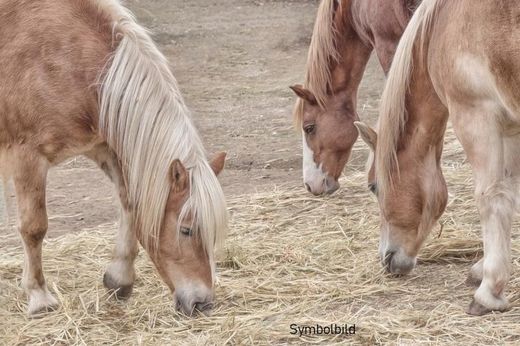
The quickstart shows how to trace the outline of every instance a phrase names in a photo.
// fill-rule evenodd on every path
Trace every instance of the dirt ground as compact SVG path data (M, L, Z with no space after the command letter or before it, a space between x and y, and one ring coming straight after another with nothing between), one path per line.
M205 143L208 152L225 151L229 154L225 171L220 178L227 197L271 189L278 185L301 186L301 140L299 132L294 129L291 114L295 98L288 86L303 81L305 61L318 2L314 0L135 0L126 2L142 24L151 30L154 38L168 58ZM54 168L49 175L48 198L49 227L48 236L53 237L72 231L77 231L114 220L118 217L118 204L111 183L95 165L83 158L78 158ZM362 119L373 122L383 82L383 72L373 58L368 67L360 92L358 109ZM350 168L360 169L364 163L365 150L354 152Z

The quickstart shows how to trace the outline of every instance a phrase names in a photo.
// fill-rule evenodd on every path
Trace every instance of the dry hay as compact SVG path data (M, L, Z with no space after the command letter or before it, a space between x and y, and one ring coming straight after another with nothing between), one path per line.
M440 226L436 229L421 252L418 267L407 277L395 278L382 274L377 258L378 228L378 211L373 197L367 191L363 172L350 172L342 182L341 192L329 198L313 198L301 189L280 188L270 192L233 198L229 201L232 216L231 233L219 264L216 309L211 317L186 318L174 312L169 293L142 251L136 264L138 277L132 298L126 302L118 302L102 287L101 279L104 268L109 259L115 224L101 225L97 228L46 242L44 246L44 265L50 287L61 303L59 310L40 319L26 319L26 297L19 286L22 264L22 248L5 245L9 239L0 239L0 336L7 345L44 344L225 344L317 343L350 342L361 344L388 342L415 344L419 342L468 344L518 342L520 335L517 295L520 284L518 274L518 242L513 242L514 269L508 292L513 307L509 312L477 317L468 316L463 312L471 298L473 289L464 284L469 267L481 254L478 219L473 201L469 167L461 163L463 156L450 131L446 144L445 170L450 192L450 203L442 220L443 230L439 237ZM356 334L349 336L309 336L300 338L290 334L290 324L329 324L334 322L356 324ZM356 148L356 155L365 150L360 143Z

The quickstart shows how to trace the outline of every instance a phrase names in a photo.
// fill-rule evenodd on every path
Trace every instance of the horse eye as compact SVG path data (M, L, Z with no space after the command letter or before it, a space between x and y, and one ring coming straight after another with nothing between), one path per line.
M313 124L311 124L304 127L304 132L309 135L314 133L315 131L315 125Z
M377 195L377 187L376 183L371 183L369 184L368 185L369 189L373 194Z
M193 232L191 228L185 227L181 227L180 230L181 234L185 235L186 236L192 236L193 234Z

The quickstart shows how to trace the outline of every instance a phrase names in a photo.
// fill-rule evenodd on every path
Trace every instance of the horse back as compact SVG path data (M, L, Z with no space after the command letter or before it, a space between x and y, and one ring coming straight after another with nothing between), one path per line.
M505 1L486 1L476 2L469 0L462 0L455 2L445 1L439 8L435 21L428 39L428 62L432 80L442 98L461 104L474 106L482 102L494 103L505 111L511 119L520 124L520 3Z
M97 133L98 104L97 95L97 80L112 50L111 16L102 10L96 2L88 0L54 1L50 0L35 1L27 0L0 0L0 149L20 146L46 156L51 162L63 159L70 155L83 152L86 147L99 140Z

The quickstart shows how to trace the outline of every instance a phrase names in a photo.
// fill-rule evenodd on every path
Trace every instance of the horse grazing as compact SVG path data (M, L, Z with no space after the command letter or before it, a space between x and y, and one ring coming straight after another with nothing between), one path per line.
M434 224L443 213L447 202L447 190L440 164L446 125L450 116L457 138L461 142L473 171L476 199L481 221L485 254L470 270L468 282L478 286L467 312L476 315L481 315L493 310L502 311L509 307L504 293L510 274L512 217L518 206L518 192L520 173L520 94L520 27L516 24L520 15L520 3L506 1L424 0L409 24L398 47L383 95L380 113L379 135L375 143L375 132L366 128L362 136L375 148L375 180L381 215L380 257L390 273L405 274L414 268L418 251Z
M303 181L307 190L316 195L334 193L339 187L338 179L350 156L351 150L359 134L354 124L358 117L356 110L358 88L371 53L374 48L385 75L388 71L399 40L419 0L323 0L319 8L307 60L305 84L290 87L299 96L293 113L298 127L302 129L303 147Z
M115 0L26 1L0 0L0 167L3 178L13 180L18 204L19 230L24 244L25 260L22 283L28 296L28 314L33 315L55 307L58 303L47 288L42 269L42 241L47 231L46 194L46 178L49 168L71 157L84 155L96 162L115 184L121 201L121 221L113 259L105 272L103 282L107 288L116 290L117 296L126 297L131 293L135 277L134 260L138 251L138 241L145 248L163 280L172 291L177 308L190 315L194 310L209 311L213 302L214 246L223 240L227 226L227 212L224 195L216 176L223 168L225 155L221 154L210 164L206 159L204 149L165 57L161 54L145 30L136 23L131 13Z

